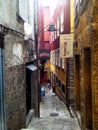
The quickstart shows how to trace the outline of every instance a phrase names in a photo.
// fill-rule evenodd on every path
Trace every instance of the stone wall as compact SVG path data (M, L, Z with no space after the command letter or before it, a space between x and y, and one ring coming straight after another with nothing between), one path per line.
M93 28L92 37L92 91L93 101L92 99L93 103L93 129L96 130L98 129L98 2L97 0L93 0L93 4L94 8L92 14L93 15L92 20L92 30Z
M18 65L12 66L6 69L5 71L5 75L6 79L5 79L6 95L6 112L7 126L7 130L20 130L20 128L24 128L26 123L26 100L25 102L26 98L25 83L25 65L21 64L23 65Z
M66 88L67 86L66 90L67 88L66 93L67 102L69 105L73 105L74 103L74 83L73 70L74 69L73 66L73 58L69 58L68 60L67 58L67 84Z
M19 1L17 0L10 0L8 1L4 0L0 0L0 25L4 26L2 27L4 28L0 29L0 33L3 33L3 29L8 33L4 36L4 62L5 64L4 69L5 76L4 78L5 82L4 86L5 90L6 104L6 112L7 130L21 130L19 129L26 126L26 83L26 69L25 64L31 61L31 60L35 60L31 57L30 59L28 51L33 48L34 50L34 45L36 44L30 40L24 41L24 38L22 34L24 34L24 22L22 18L20 18L19 13ZM29 17L29 23L32 25L33 29L32 33L33 33L31 37L34 39L34 21L34 7L33 9L34 4L32 4L36 1L29 1L29 3L27 4L31 5L29 9L30 12L28 13L27 20ZM28 10L23 9L25 10L21 10L24 12L24 16Z
M28 56L27 43L24 43L23 37L21 37L15 34L11 33L7 35L6 35L4 39L4 43L5 57L5 88L6 90L5 94L6 98L6 114L7 126L7 130L20 130L20 128L24 128L26 125L26 90L26 71L25 62L27 62L29 61Z
M98 110L97 112L98 106L98 89L97 91L98 83L98 37L97 39L98 35L98 1L96 0L89 0L88 4L87 4L85 9L82 14L79 15L79 22L76 27L75 34L75 39L77 42L77 46L74 50L74 55L80 55L79 57L80 63L79 70L78 70L80 74L80 85L79 83L80 89L81 100L80 104L76 104L81 106L80 113L81 111L81 124L82 130L88 129L97 130L98 128ZM75 69L74 73L76 71ZM77 79L74 80L77 81ZM78 98L77 96L76 99ZM77 49L77 53L76 51ZM77 93L77 90L76 91Z

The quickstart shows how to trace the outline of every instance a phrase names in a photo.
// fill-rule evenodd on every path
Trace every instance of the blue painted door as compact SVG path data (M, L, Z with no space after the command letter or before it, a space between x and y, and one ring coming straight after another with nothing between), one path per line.
M4 86L4 49L2 41L3 41L0 37L0 130L6 130L5 119L5 99Z

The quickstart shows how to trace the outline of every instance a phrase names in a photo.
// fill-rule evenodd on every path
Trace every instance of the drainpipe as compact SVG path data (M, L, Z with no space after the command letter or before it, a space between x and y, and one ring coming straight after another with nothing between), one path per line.
M34 19L35 17L35 38L36 44L35 42L36 55L36 59L37 73L37 88L38 100L37 98L38 106L38 117L40 117L40 86L39 82L40 84L39 78L39 74L38 65L39 61L38 54L38 47L39 49L38 44L38 0L34 0L35 9L34 10L35 14Z

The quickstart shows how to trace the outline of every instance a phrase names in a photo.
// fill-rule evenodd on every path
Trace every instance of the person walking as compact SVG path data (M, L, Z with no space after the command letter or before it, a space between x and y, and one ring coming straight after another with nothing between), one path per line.
M47 81L47 86L50 90L51 86L51 83L49 79Z

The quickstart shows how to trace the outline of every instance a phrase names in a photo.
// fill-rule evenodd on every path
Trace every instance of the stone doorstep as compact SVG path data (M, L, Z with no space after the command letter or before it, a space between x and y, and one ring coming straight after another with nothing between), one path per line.
M34 109L31 109L26 117L26 128L28 126L31 120L34 116ZM24 130L26 129L22 129L20 130Z
M23 130L32 130L30 129L20 129Z
M36 128L21 128L23 129L19 129L22 130L39 130Z

